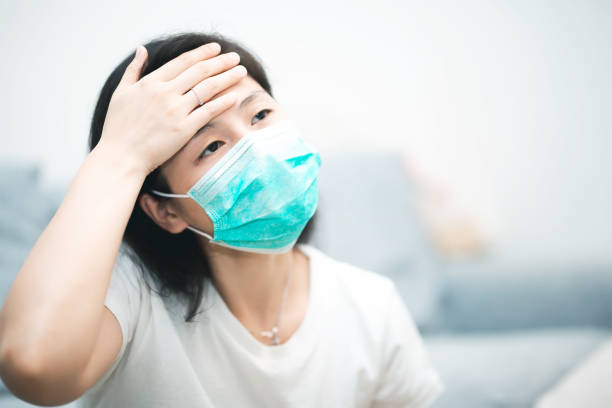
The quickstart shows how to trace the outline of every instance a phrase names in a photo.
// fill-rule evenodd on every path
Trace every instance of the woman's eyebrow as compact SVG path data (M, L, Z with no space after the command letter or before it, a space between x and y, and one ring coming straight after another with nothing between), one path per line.
M253 92L242 100L239 105L239 109L245 109L243 108L251 103L262 94L267 94L266 90L260 89ZM200 136L207 130L214 127L214 120L207 123L195 133L189 141L185 144L181 150L185 149L188 145L192 143L198 136Z
M250 103L255 99L262 93L267 94L266 90L260 89L255 91L246 97L242 100L239 106L239 109L243 109L244 107Z
M177 153L177 154L183 151L196 139L200 136L203 135L206 130L210 128L214 127L214 125L212 121L207 123L194 134L187 143L185 143Z
M248 96L244 98L238 107L238 109L244 109L244 107L253 102L258 97L262 94L268 94L264 89L258 89L257 91L253 92ZM203 133L208 129L215 127L214 120L212 120L200 128L191 138L187 144L191 143L192 140L199 136Z

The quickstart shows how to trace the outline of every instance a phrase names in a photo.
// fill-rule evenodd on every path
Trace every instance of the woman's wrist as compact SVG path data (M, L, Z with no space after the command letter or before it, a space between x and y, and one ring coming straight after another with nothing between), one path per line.
M88 159L102 162L102 165L108 167L108 171L114 172L118 172L122 179L126 177L130 179L139 180L140 184L144 183L145 178L151 171L141 162L126 152L110 144L100 141L88 155Z

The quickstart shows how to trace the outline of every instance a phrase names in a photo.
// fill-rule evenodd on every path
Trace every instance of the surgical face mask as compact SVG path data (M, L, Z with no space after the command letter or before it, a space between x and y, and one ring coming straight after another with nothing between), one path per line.
M211 219L214 227L213 236L191 226L186 227L207 238L212 243L242 251L261 253L284 253L292 248L315 211L318 203L318 174L321 163L319 152L301 137L299 129L291 120L287 120L247 133L191 187L186 194L170 194L152 190L154 194L167 197L191 198L201 206Z

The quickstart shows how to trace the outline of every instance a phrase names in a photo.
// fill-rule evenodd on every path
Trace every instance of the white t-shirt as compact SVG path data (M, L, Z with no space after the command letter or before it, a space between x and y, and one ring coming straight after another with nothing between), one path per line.
M392 280L382 275L333 259L311 245L295 244L310 260L310 288L308 308L304 320L288 341L279 345L265 345L256 340L231 312L213 285L207 282L200 313L192 324L184 321L185 303L178 302L175 297L163 298L147 288L135 266L122 250L117 258L105 302L106 307L118 318L123 335L123 343L115 361L101 379L78 400L77 407L179 407L183 408L226 407L400 407L427 407L446 388L430 360L421 337Z

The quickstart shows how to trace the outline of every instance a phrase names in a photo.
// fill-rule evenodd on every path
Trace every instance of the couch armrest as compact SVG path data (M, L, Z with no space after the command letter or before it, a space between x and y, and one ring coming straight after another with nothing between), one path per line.
M488 261L470 263L466 262L447 266L448 279L440 297L439 311L440 331L510 330L542 327L592 326L612 327L612 265L569 266L498 264Z

